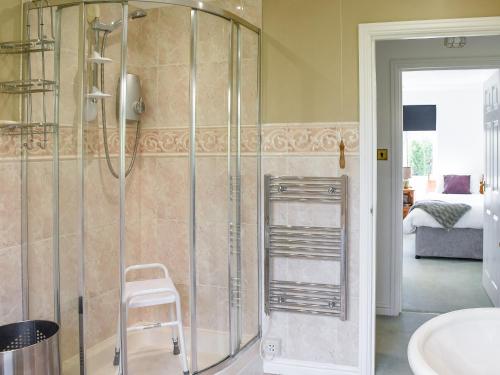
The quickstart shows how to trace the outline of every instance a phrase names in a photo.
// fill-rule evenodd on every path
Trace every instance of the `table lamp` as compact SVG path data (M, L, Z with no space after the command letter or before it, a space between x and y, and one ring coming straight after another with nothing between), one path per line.
M409 181L412 176L412 171L411 167L403 167L403 176L404 188L407 189L410 187L409 182Z

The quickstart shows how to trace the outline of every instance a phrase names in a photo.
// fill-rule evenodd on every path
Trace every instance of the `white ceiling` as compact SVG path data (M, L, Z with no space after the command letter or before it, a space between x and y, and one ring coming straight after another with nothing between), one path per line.
M436 88L436 86L451 86L475 84L482 84L496 71L492 69L468 69L466 70L436 70L403 72L403 90L409 90L416 89L421 90L427 88Z

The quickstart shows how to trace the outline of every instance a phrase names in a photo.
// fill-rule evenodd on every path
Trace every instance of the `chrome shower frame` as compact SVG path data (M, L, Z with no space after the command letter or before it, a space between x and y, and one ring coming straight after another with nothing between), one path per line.
M196 354L198 346L197 329L191 329L191 373L215 374L235 362L240 354L250 349L262 336L263 288L262 271L263 259L262 252L263 232L262 228L261 159L261 29L239 16L203 1L193 0L136 0L142 3L183 6L191 9L190 114L190 182L189 235L190 269L190 312L191 327L197 327L196 238L195 206L196 186L196 94L196 84L197 18L199 12L211 14L230 22L231 28L229 46L230 59L228 65L230 76L228 87L228 141L230 146L232 128L236 127L238 142L236 153L236 168L239 174L241 170L241 61L242 27L256 34L258 40L257 49L257 121L256 125L257 133L256 167L257 171L257 217L258 285L258 333L244 345L241 345L241 308L234 309L229 298L230 319L236 319L238 328L235 333L234 322L229 323L230 351L227 357L208 368L198 370ZM122 302L125 283L125 256L126 252L125 225L126 218L125 214L126 134L125 102L126 88L127 31L129 16L127 0L36 0L25 4L26 9L38 7L41 3L59 9L75 6L79 8L79 46L80 56L78 81L80 85L78 119L82 125L84 121L86 76L85 59L85 14L87 5L98 4L122 4L121 64L119 93L121 98L119 112L119 195L120 217L119 249L120 255L120 296ZM85 374L85 349L83 333L86 326L82 315L85 310L85 284L83 244L84 238L84 212L81 206L80 219L80 257L79 304L80 320L79 318L81 361L80 374ZM127 334L122 334L120 362L121 374L127 374L127 364L123 360L127 352ZM83 126L80 126L78 136L78 152L83 156L84 144ZM229 275L231 280L231 273L241 280L241 259L236 259L236 268L231 269ZM121 333L126 332L124 306L121 302L120 329ZM58 287L55 291L56 316L60 315L59 295L60 291ZM82 157L79 163L80 182L84 177L84 161ZM59 258L54 263L54 274L60 275ZM80 199L84 202L83 181L79 189ZM232 290L230 281L228 288L228 294ZM242 241L238 232L236 241ZM236 75L231 74L232 69L236 69ZM231 149L227 158L231 159ZM114 25L101 25L106 28ZM232 62L235 55L236 61ZM232 184L232 179L227 182Z

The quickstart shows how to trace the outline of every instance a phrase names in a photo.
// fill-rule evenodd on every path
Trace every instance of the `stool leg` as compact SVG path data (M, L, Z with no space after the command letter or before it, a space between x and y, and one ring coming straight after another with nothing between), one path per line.
M116 342L115 348L115 352L113 362L113 366L118 366L120 362L120 343L121 339L120 334L120 312L119 312L117 320Z
M178 294L177 293L177 297L175 305L176 305L176 315L178 331L180 348L181 352L181 357L183 372L184 375L188 375L189 373L188 367L186 350L184 336L182 321L182 315L180 305L180 298Z
M178 338L176 334L176 328L173 326L171 326L171 334L173 346L173 354L176 355L180 354L179 343ZM176 321L176 314L175 309L173 304L169 304L169 321Z
M123 332L124 336L124 339L127 340L128 336L128 305L125 305L125 314L124 318L125 326L125 331ZM128 357L123 355L123 353L121 350L121 340L120 342L120 347L119 345L120 351L120 356L123 356L123 362L126 363L128 363ZM123 373L123 369L120 365L120 375L124 375ZM118 324L120 324L120 320L118 320Z

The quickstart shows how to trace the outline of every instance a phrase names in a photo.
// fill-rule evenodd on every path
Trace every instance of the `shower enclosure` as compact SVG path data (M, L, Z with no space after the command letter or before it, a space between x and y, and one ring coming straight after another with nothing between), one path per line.
M23 40L39 40L30 51L22 51L21 81L39 79L40 90L22 89L1 95L19 95L22 121L0 135L15 138L20 151L21 199L21 241L19 282L23 291L19 319L54 319L61 324L61 361L64 374L110 374L118 368L113 366L117 325L122 333L137 322L154 327L167 314L162 307L132 310L125 321L123 298L126 267L137 264L161 263L166 266L181 298L190 373L216 373L260 338L260 266L260 29L239 16L219 7L217 1L163 0L122 1L104 0L44 0L24 3ZM182 373L179 358L173 355L169 330L159 329L122 334L120 364L122 374ZM131 276L136 280L156 276L140 272ZM3 294L0 303L16 303Z

